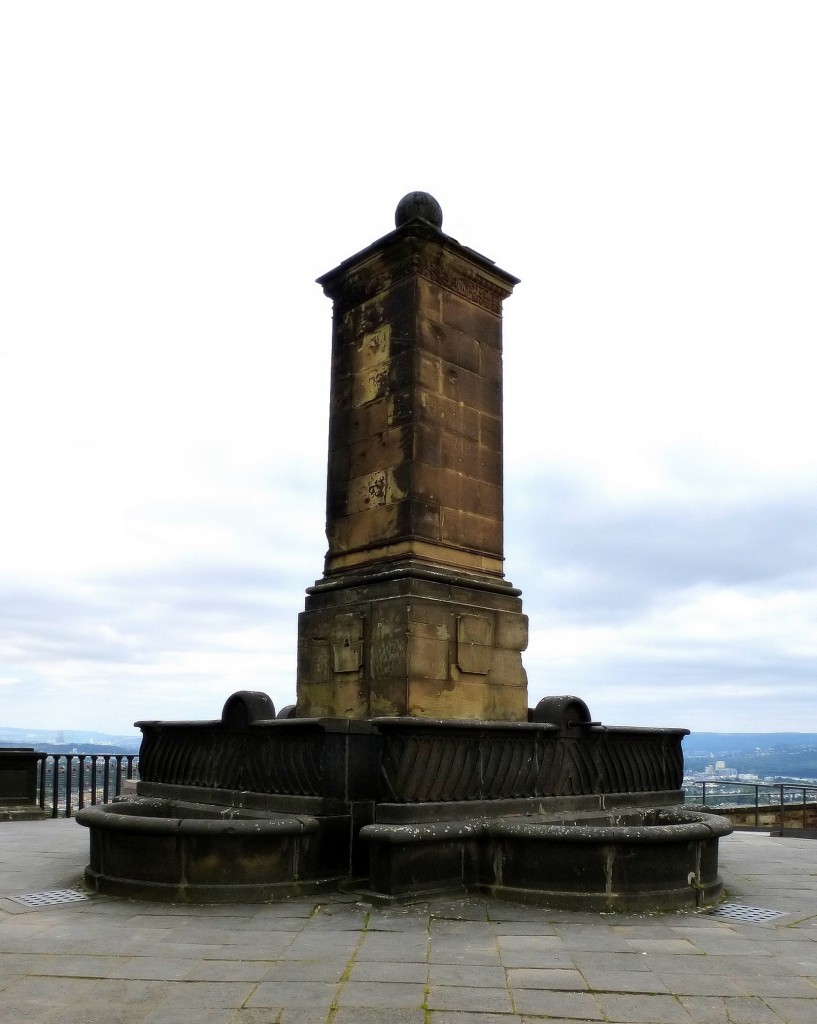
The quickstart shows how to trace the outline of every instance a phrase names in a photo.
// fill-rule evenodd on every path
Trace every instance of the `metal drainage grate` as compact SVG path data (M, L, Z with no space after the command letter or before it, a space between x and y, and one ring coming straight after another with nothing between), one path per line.
M711 912L711 916L748 923L763 923L785 915L785 912L760 908L734 903L724 903Z
M60 889L35 893L25 894L8 898L14 902L33 908L86 901L90 898L87 894L71 889Z

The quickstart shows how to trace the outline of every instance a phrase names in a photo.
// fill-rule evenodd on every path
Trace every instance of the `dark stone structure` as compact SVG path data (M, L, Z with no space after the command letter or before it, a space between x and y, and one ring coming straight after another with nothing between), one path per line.
M681 809L682 730L607 728L590 722L586 707L577 697L539 702L556 722L504 723L383 718L369 720L254 717L274 711L265 695L239 693L229 698L220 722L144 722L137 799L79 811L77 820L91 828L91 861L85 877L97 891L173 901L222 901L275 898L345 886L365 889L374 900L404 899L441 891L473 889L556 905L606 909L632 909L697 905L718 895L717 840L730 829L722 819Z
M730 827L721 818L682 809L682 729L610 728L593 721L579 697L547 697L530 711L521 654L528 642L519 593L503 577L502 496L501 305L517 280L443 233L440 205L425 193L411 193L397 206L396 229L319 280L334 303L327 511L328 550L322 579L311 588L299 622L297 704L278 714L266 694L241 692L228 698L220 720L209 722L143 722L137 798L80 811L76 819L91 831L91 855L85 878L96 891L175 901L258 900L345 886L385 901L470 889L555 905L613 910L698 906L718 896L717 844Z
M37 784L39 765L43 762L45 754L30 748L0 748L0 820L33 820L45 818L45 812L39 807Z

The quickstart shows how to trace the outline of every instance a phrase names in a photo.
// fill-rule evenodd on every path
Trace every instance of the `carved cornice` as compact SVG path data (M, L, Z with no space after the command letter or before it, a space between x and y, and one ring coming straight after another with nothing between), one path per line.
M501 315L502 301L510 295L518 279L502 270L490 261L445 235L435 232L429 237L403 231L392 234L318 279L326 294L334 300L337 309L342 312L359 304L412 276L420 276L463 297L497 316Z
M463 267L457 268L441 254L414 253L397 261L373 274L371 268L365 268L338 281L329 293L340 311L356 306L404 280L414 276L420 276L461 296L500 317L502 310L502 301L510 294L510 290L477 273L469 272Z

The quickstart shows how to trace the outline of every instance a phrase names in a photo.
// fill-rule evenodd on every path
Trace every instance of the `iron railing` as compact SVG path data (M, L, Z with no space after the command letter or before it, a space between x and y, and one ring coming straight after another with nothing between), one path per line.
M701 806L707 806L716 811L720 808L740 809L742 807L754 808L755 827L759 829L761 807L776 807L779 812L779 826L781 834L786 830L786 811L789 810L789 819L791 823L791 810L795 808L801 817L801 828L807 829L808 807L817 803L817 785L810 785L791 783L755 783L726 780L695 780L684 783L684 790L690 792L693 787L701 787ZM747 790L747 800L743 800L744 793L723 793L715 800L707 804L707 787L727 787ZM760 790L764 791L764 803L760 799ZM806 796L810 793L810 801ZM737 798L730 801L729 797Z
M131 754L45 753L39 760L37 785L38 801L41 809L50 813L52 818L71 817L74 811L89 805L108 802L121 794L124 780L138 779L139 754Z

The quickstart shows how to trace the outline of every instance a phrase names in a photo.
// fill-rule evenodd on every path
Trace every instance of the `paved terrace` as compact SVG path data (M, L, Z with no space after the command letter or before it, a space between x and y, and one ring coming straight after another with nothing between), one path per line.
M755 922L698 912L630 916L589 914L533 908L471 897L388 909L371 908L351 896L296 899L279 904L208 907L167 906L100 897L32 908L8 897L78 887L87 851L88 833L71 821L0 823L0 945L0 1022L60 1022L64 1024L352 1024L515 1024L519 1022L609 1021L624 1024L814 1024L817 1020L817 841L742 833L721 842L722 868L730 902L783 914Z

